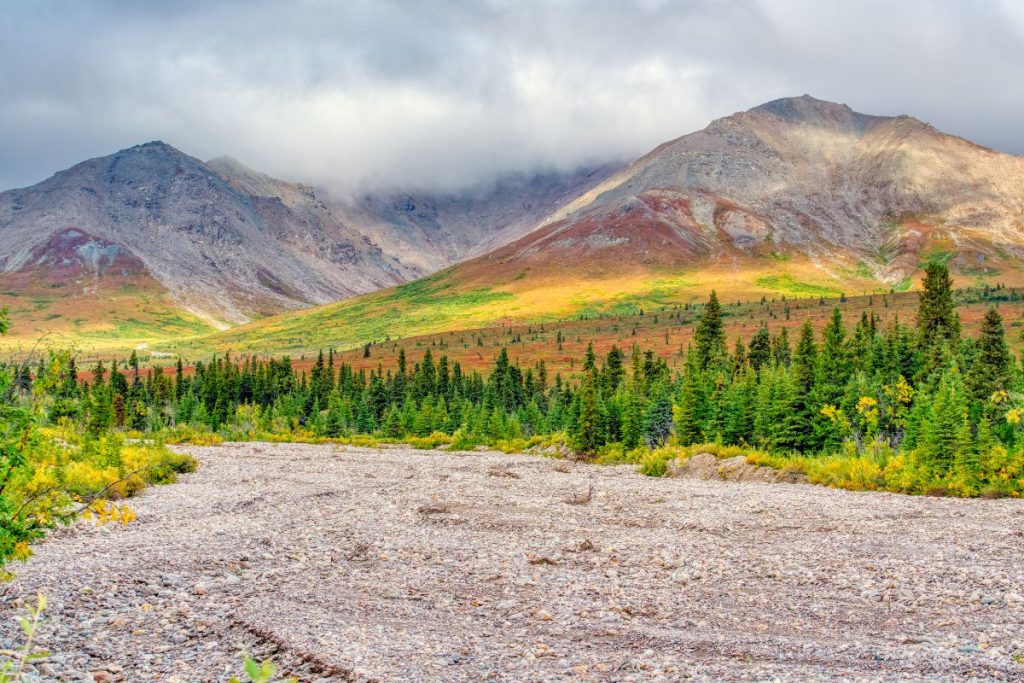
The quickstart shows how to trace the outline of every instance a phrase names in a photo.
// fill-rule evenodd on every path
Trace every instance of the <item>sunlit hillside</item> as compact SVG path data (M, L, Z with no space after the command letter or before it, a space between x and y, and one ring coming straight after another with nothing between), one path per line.
M741 264L719 264L687 272L627 268L605 273L599 268L589 268L584 276L567 264L562 273L537 277L505 271L484 258L387 290L327 305L270 317L222 332L155 346L160 351L193 355L205 352L240 350L257 353L300 352L330 346L343 349L391 339L508 324L553 322L609 314L625 314L704 301L712 288L726 301L755 300L762 298L837 297L844 293L854 294L889 291L890 287L848 269L838 273L801 259L782 258Z

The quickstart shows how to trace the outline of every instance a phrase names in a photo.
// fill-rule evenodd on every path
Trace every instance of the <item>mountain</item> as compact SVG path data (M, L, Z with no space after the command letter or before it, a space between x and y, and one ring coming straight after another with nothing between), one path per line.
M225 156L204 163L162 142L152 142L78 164L32 187L0 193L0 305L11 308L22 343L53 332L86 347L139 343L200 334L275 313L329 302L391 286L426 274L464 258L483 244L500 244L526 233L542 217L615 170L510 177L482 187L447 195L366 195L354 206L328 206L310 186L280 181Z
M333 210L347 221L371 233L386 252L397 256L405 263L427 274L484 253L519 238L531 231L552 212L622 169L623 164L604 164L565 172L553 171L512 173L453 192L381 192L362 195L355 200L331 203Z
M960 284L1024 284L1024 158L997 152L944 133L910 116L873 116L806 96L778 100L712 122L704 129L663 144L550 214L537 228L514 242L422 280L349 301L272 319L212 337L197 348L309 348L487 325L504 320L549 320L612 311L630 311L703 300L713 287L728 301L765 296L813 297L907 288L929 259L947 260Z
M1020 281L1020 260L1024 253L1024 159L990 150L941 132L910 116L885 117L860 114L845 106L804 96L777 100L716 121L703 130L665 143L548 218L541 228L461 269L458 278L468 280L527 276L530 281L559 277L565 268L587 263L583 278L607 279L611 274L705 272L695 283L720 282L725 289L767 293L812 294L817 290L905 288L927 258L946 258L962 281Z
M152 337L165 332L159 318L171 318L194 330L242 322L257 316L329 301L399 283L419 273L387 255L365 235L337 220L310 189L258 176L246 183L158 141L78 164L37 185L0 193L0 303L10 306L17 322L23 312L42 331L59 330L88 339L93 332L101 338L145 321Z

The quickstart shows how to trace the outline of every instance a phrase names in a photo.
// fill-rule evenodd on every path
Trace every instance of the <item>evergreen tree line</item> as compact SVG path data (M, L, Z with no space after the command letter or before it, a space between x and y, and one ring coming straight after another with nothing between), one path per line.
M785 327L774 334L764 325L749 339L727 343L721 307L714 292L703 310L681 372L673 373L662 359L634 345L628 354L615 345L599 360L591 343L584 358L574 362L583 375L576 383L550 377L542 360L526 370L511 362L503 347L488 375L464 372L458 363L428 351L410 368L402 349L396 370L357 370L336 361L333 351L319 354L310 372L296 371L289 358L215 358L186 375L180 361L173 376L156 369L141 370L135 353L125 364L95 364L88 380L76 383L73 363L64 381L55 384L52 417L78 420L95 434L114 427L155 430L186 424L213 429L243 426L254 432L281 432L302 429L324 438L368 434L394 438L442 433L479 443L564 432L577 452L593 455L611 447L624 449L707 443L755 447L774 453L830 454L884 447L893 452L908 452L937 475L980 476L994 447L1017 453L1022 410L1015 406L1022 375L1006 343L1003 321L995 306L988 309L977 338L962 338L948 269L942 264L928 265L915 327L897 320L883 327L875 314L867 312L849 329L837 306L820 336L807 320L792 341ZM15 380L28 385L33 381L27 374Z
M481 443L555 433L575 434L582 450L589 451L619 440L631 447L664 444L672 430L672 396L676 386L666 362L634 346L630 360L615 346L599 364L592 345L582 362L586 379L577 386L548 375L544 360L525 370L512 362L503 347L486 377L478 372L465 373L459 364L429 350L410 369L403 349L399 351L397 370L358 370L336 361L333 351L321 352L309 372L295 370L289 357L234 359L229 355L198 364L190 375L179 360L173 376L156 369L142 370L134 353L125 364L97 362L84 382L75 382L76 369L72 363L54 394L50 419L68 418L81 421L92 434L115 428L155 431L184 424L215 430L244 424L256 431L279 432L304 429L323 437L343 437L359 434L374 434L390 438L459 432Z

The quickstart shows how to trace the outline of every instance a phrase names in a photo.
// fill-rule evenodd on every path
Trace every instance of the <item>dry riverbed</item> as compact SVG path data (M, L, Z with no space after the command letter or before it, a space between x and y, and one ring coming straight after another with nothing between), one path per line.
M271 657L304 680L473 681L828 680L1024 680L1024 502L938 499L846 492L805 485L644 478L626 467L598 467L525 456L258 444L186 449L203 462L198 472L132 501L139 519L127 527L81 525L53 534L3 591L2 645L14 642L17 606L41 590L50 597L49 619L38 637L55 654L40 667L44 680L133 681L222 681L239 670L240 649Z

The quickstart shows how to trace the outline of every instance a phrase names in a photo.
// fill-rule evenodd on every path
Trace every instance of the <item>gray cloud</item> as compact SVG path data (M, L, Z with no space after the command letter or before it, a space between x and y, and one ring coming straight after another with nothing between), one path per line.
M778 97L805 93L845 103L864 113L916 115L939 128L1012 153L1024 153L1024 90L1019 77L1024 58L1024 5L1016 1L926 0L835 2L789 0L733 2L646 0L494 0L487 2L376 0L271 2L256 0L141 3L0 0L0 187L27 185L77 161L152 139L162 139L202 159L227 153L276 176L321 184L340 192L376 186L456 186L506 170L573 166L587 162L636 157L657 144L706 125L709 120Z

